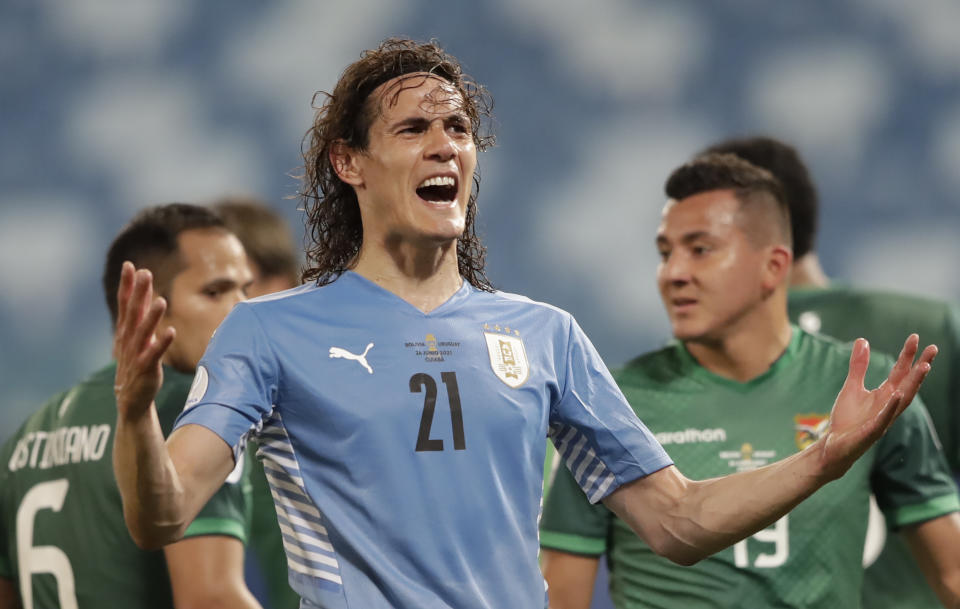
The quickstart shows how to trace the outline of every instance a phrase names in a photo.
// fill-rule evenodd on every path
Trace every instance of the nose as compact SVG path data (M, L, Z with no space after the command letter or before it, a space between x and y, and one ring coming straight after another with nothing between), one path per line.
M425 156L432 160L436 160L443 162L450 160L456 155L457 149L456 145L450 135L446 130L442 121L436 121L430 126L426 137Z
M686 284L691 281L690 267L686 258L681 252L673 252L668 258L660 263L658 274L661 282L677 286Z

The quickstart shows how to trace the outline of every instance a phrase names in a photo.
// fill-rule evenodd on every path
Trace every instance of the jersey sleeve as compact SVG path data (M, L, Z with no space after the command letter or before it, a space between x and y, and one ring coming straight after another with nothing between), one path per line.
M871 477L871 485L879 506L885 515L889 526L895 528L926 521L955 511L960 510L960 498L923 402L918 398L904 411L878 443L877 452Z
M261 426L264 419L268 417L275 402L278 384L278 367L277 360L260 322L252 308L246 303L238 303L217 330L201 360L183 412L176 421L175 429L190 424L197 424L208 428L219 436L231 447L238 462L245 447L247 435Z
M960 472L960 413L960 389L960 307L949 305L946 316L943 335L937 339L940 350L939 360L936 366L945 368L944 373L948 375L949 381L948 399L949 409L953 414L952 423L943 431L952 435L952 441L948 440L947 445L953 447L953 454L947 454L947 462L955 472Z
M569 470L560 467L547 495L540 524L540 545L544 548L574 554L589 556L600 556L606 551L608 531L613 515L603 504L591 504Z
M560 456L591 503L596 503L623 484L652 473L672 464L667 454L630 407L596 350L573 319L568 317L570 323L565 352L560 356L562 370L557 374L561 381L559 397L551 407L549 434Z
M234 469L225 482L204 506L186 530L183 537L188 538L205 535L222 535L234 537L246 544L248 537L248 523L247 514L250 504L249 485L244 456L240 455ZM171 370L165 370L164 384L156 399L156 404L161 426L165 436L169 434L179 413L184 407L191 385L189 377Z

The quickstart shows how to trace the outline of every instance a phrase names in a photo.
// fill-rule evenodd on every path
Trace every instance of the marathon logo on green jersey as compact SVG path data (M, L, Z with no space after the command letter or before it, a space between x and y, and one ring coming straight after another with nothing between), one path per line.
M704 443L725 442L727 438L726 430L722 428L706 429L700 429L688 428L680 431L663 432L654 434L657 440L661 445L698 443Z
M9 471L13 472L26 467L33 469L47 469L58 466L99 460L104 456L112 428L106 424L85 426L74 426L63 428L50 432L38 431L28 433L18 441L8 464Z

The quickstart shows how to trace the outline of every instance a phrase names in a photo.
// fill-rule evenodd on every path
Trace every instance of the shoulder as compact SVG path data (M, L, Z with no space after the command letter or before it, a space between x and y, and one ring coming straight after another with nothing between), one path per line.
M960 308L948 302L931 297L889 290L838 285L825 288L795 288L790 291L789 296L791 308L841 307L856 311L862 316L876 317L891 322L899 322L921 329L934 329L943 327L947 323L956 324L960 316Z
M660 349L642 354L630 361L620 368L612 371L615 380L622 386L626 386L650 388L665 388L684 376L685 360L682 346L678 341L674 341Z
M829 336L818 334L812 334L795 327L795 331L801 332L801 356L807 365L827 368L834 371L838 374L844 374L849 366L849 361L853 348L853 341L843 341ZM895 358L889 354L871 349L870 360L865 380L866 384L871 388L882 382L895 362Z
M25 438L36 432L43 432L51 429L57 418L57 413L61 406L71 393L82 385L78 385L70 389L58 393L51 397L40 407L28 416L0 447L0 468L7 470L7 464L17 445Z
M260 317L265 317L277 311L289 308L294 308L304 305L311 305L318 301L330 298L336 291L337 282L323 286L318 286L314 284L306 284L289 289L253 298L237 304L233 310L243 310L251 312Z
M503 306L537 312L545 316L568 320L572 320L572 315L568 312L560 308L545 302L537 301L523 295L503 291L485 292L477 290L474 294L474 298L479 299L486 299L491 302L498 303Z
M488 320L492 324L509 324L528 336L534 333L541 336L548 334L559 340L570 335L583 335L582 331L571 314L560 308L547 303L537 301L522 295L502 291L486 292L474 289L469 298L468 308L462 310L467 317Z

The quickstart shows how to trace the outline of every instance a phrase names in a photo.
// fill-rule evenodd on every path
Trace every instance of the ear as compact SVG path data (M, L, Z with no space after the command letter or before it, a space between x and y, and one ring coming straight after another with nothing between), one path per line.
M352 149L347 143L342 140L337 140L331 145L329 153L329 159L334 170L342 181L353 186L358 187L363 185L362 173L359 166L358 161L359 153Z
M792 265L793 257L791 249L784 245L778 244L769 246L763 273L763 285L764 291L773 291L786 282Z

